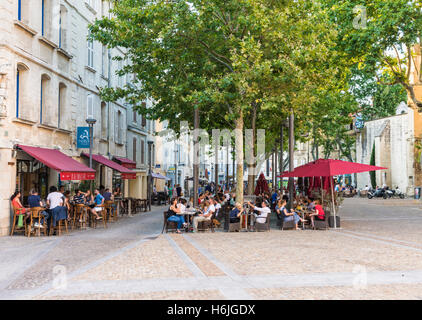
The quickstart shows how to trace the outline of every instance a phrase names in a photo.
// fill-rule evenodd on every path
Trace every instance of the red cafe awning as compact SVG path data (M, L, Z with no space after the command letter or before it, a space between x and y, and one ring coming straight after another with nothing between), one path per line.
M59 172L61 180L95 180L95 170L91 169L83 164L64 154L58 150L53 149L49 149L37 147L33 147L21 145L17 145L17 147L31 156L44 164L48 167Z
M129 159L120 157L115 157L114 156L113 161L115 161L125 168L134 169L136 168L136 162L133 161Z
M101 155L94 155L93 153L92 158L93 160L106 166L121 173L121 178L124 179L136 179L136 172L124 167L113 161L108 159L105 157ZM83 156L89 158L89 154L83 153L82 154Z

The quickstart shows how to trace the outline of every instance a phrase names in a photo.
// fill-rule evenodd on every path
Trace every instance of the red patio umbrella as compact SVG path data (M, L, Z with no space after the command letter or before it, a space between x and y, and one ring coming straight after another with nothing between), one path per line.
M297 168L293 171L282 175L282 177L330 177L338 175L347 174L357 173L388 169L383 167L374 166L363 164L344 161L340 160L326 159L320 159L304 165ZM332 199L333 203L334 221L334 228L336 228L336 215L334 201L334 195L332 179L330 179Z

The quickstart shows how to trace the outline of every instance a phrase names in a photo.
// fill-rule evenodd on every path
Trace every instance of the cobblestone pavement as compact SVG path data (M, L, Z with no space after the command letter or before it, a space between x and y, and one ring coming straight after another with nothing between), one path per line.
M244 232L236 233L214 232L187 234L161 234L163 207L155 207L151 212L138 214L131 218L123 217L117 222L109 224L107 229L100 228L83 231L74 231L60 237L27 238L20 236L0 238L0 299L198 299L422 299L422 204L411 200L373 200L354 198L345 200L340 210L341 229L326 231L301 230L279 231L274 224L271 232L255 233Z

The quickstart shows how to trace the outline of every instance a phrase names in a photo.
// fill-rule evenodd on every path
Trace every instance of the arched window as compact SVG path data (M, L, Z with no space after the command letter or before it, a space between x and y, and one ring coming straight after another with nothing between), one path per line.
M28 72L29 68L25 65L21 63L17 63L16 76L16 118L27 118L29 115L25 112L29 110L24 109L24 105L26 105L25 93L27 88L26 89L27 84Z
M45 123L48 115L48 106L50 91L50 82L51 78L46 74L43 74L41 77L40 108L40 124Z
M137 162L137 140L134 136L133 141L133 148L132 153L133 151L132 157L133 155L133 161L136 162Z
M101 134L103 138L105 138L107 134L108 119L107 118L107 109L106 104L105 102L101 102Z
M66 113L67 109L67 104L66 106L67 100L67 96L66 98L67 90L67 86L63 83L59 83L59 88L58 107L58 128L61 128L66 129L65 126L66 121L64 121L64 117Z

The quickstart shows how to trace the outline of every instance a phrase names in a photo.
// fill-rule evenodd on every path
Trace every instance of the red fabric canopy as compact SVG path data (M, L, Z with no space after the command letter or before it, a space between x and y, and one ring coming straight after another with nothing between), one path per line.
M383 170L387 168L356 163L339 160L325 159L321 159L296 168L293 172L290 172L281 177L324 177L356 173L379 170Z
M113 160L115 160L121 165L124 167L131 169L135 169L136 167L136 162L133 161L129 159L120 157L114 157Z
M83 164L64 154L58 150L53 149L49 149L37 147L33 147L21 145L17 145L17 147L31 156L44 164L48 167L59 172L60 172L60 180L95 180L95 170L91 169Z
M113 161L108 159L101 155L94 155L93 153L92 158L93 160L106 166L121 173L122 180L123 179L136 179L136 172L124 167ZM89 154L83 153L82 154L82 155L88 158L89 158Z
M263 193L265 193L269 192L269 189L268 184L263 173L261 173L258 179L254 194L257 196Z

